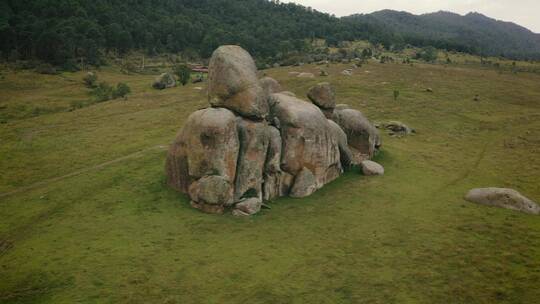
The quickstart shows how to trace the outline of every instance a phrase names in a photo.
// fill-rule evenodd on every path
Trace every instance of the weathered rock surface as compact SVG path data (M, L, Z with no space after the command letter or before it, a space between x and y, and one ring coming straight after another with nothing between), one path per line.
M265 123L251 121L247 119L239 118L237 120L239 140L240 140L239 160L237 167L235 186L235 202L245 198L250 198L254 197L262 200L263 171L265 166L266 156L270 139L269 132L269 126Z
M172 75L168 73L163 73L158 77L156 78L152 86L153 88L163 90L161 89L171 88L176 86L176 81L173 75Z
M348 140L348 143L353 155L353 164L358 165L364 160L372 158L381 145L381 140L378 131L367 119L361 112L353 109L345 109L339 110L335 109L333 119L343 130L347 136Z
M294 175L298 174L304 167L308 168L314 175L317 183L317 188L337 178L341 173L340 157L337 139L333 134L329 123L320 110L314 105L305 101L300 100L294 97L281 94L273 94L271 97L271 115L279 119L281 126L281 136L283 144L281 163L282 170Z
M341 175L343 169L369 158L380 145L377 131L360 112L344 107L333 110L336 106L334 89L327 83L321 83L309 91L308 96L313 103L297 99L292 92L284 92L277 81L269 77L257 79L257 72L252 57L238 46L222 46L215 51L210 62L208 96L211 107L192 113L170 147L166 162L167 184L173 188L190 196L192 206L204 212L218 214L231 209L234 216L248 216L259 212L263 203L283 196L306 197ZM301 73L298 77L313 77L313 73Z
M331 128L332 132L338 141L338 145L340 153L340 160L343 168L350 167L353 163L354 157L352 152L349 147L348 142L347 136L340 126L332 120L328 120L329 124Z
M316 178L312 172L308 169L304 167L296 176L295 179L294 184L291 190L290 195L291 197L298 198L306 197L314 193L318 189L317 184Z
M328 82L324 82L316 85L309 90L307 96L314 104L321 108L326 109L334 109L336 105L335 98L335 92L332 86Z
M177 136L170 148L166 163L167 183L176 190L187 193L191 184L202 177L214 175L221 176L232 185L236 176L236 171L239 148L239 143L236 116L230 111L222 108L208 108L191 113L184 127Z
M231 110L245 117L257 119L262 119L268 114L268 107L265 94L263 89L260 85L257 76L257 70L254 62L250 55L242 47L229 45L220 47L213 53L209 67L209 83L208 87L209 99L210 104L215 107L223 107Z
M361 162L362 173L367 176L380 175L384 175L384 170L383 166L373 161L369 160L366 160Z
M540 214L540 206L536 203L519 193L519 192L512 189L502 188L479 188L470 190L465 197L467 201L479 204L504 208L514 210L520 211L525 213L537 215Z
M260 199L254 198L249 198L251 199L247 199L240 202L235 205L235 210L238 210L247 215L252 215L258 213L260 210L262 205L262 201Z
M281 92L282 88L280 84L274 79L270 77L265 77L261 79L260 78L259 82L264 91L267 96L271 94Z

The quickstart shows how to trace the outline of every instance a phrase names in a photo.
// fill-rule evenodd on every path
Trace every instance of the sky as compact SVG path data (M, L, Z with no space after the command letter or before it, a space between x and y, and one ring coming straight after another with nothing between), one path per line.
M369 13L384 9L390 9L402 11L407 11L416 14L428 13L442 10L458 13L463 15L469 12L478 12L495 19L513 22L525 27L536 33L540 33L540 0L292 0L282 0L282 2L294 2L302 5L311 7L317 10L339 16L344 16L356 13Z

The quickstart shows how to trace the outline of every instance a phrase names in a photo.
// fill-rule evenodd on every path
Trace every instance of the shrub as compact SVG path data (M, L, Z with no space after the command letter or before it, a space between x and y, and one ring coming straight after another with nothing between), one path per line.
M129 86L125 83L121 82L122 83L118 83L116 88L112 93L112 95L113 99L126 97L127 94L131 93L131 90Z
M393 92L394 100L397 100L399 96L400 93L399 90L394 90Z
M93 91L94 96L95 94L96 100L97 102L101 102L105 101L110 100L113 92L113 88L107 83L105 82L101 82Z
M37 73L42 74L53 75L57 74L57 72L56 68L52 66L53 65L46 63L45 63L38 65L35 69Z
M436 60L438 56L438 51L433 47L429 46L424 48L419 52L416 55L416 59L421 59L427 62L432 62Z
M96 74L92 72L88 72L84 78L83 79L84 82L86 86L90 88L94 88L96 85L97 79L98 79Z
M180 65L175 66L174 70L174 74L178 77L179 80L182 85L186 85L189 82L191 74L191 69L184 64Z

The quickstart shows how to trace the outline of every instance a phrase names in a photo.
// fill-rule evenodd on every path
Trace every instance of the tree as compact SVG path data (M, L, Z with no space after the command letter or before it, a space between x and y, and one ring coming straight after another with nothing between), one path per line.
M178 77L179 80L182 85L186 85L189 81L191 76L191 69L184 64L180 65L175 66L174 70L174 74Z

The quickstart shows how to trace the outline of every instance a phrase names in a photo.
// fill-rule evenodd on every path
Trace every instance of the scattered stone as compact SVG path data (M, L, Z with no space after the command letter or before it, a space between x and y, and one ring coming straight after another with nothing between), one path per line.
M509 209L536 215L540 214L540 206L536 203L521 194L516 190L504 188L479 188L470 190L465 197L467 201L479 204Z
M480 99L479 95L475 95L474 99L472 100L476 101L479 101Z
M353 74L352 70L348 69L347 70L343 70L341 73L342 75L347 76L352 76Z
M329 76L329 74L326 70L322 70L321 68L319 75L320 76L324 77Z
M174 77L174 76L169 73L163 73L157 78L156 78L152 86L154 89L158 89L160 90L168 88L171 88L176 86L176 81Z
M298 73L297 77L302 78L313 78L315 77L313 73L304 72L299 74Z
M240 202L235 205L235 209L240 211L248 215L252 215L258 213L260 210L262 205L262 201L260 199L256 198L250 198Z
M204 79L202 75L200 74L196 75L192 80L192 83L200 83L204 81Z
M361 162L362 171L364 175L368 176L379 175L383 175L384 173L384 167L379 164L373 161L367 160Z
M408 135L416 132L415 130L409 127L405 124L401 122L397 121L391 121L386 123L382 124L383 128L387 129L387 130L391 131L392 134L404 135Z
M432 88L428 88L427 87L426 92L433 93L433 89Z
M301 72L291 71L293 72L289 72L288 75L293 77L297 77L300 73Z

